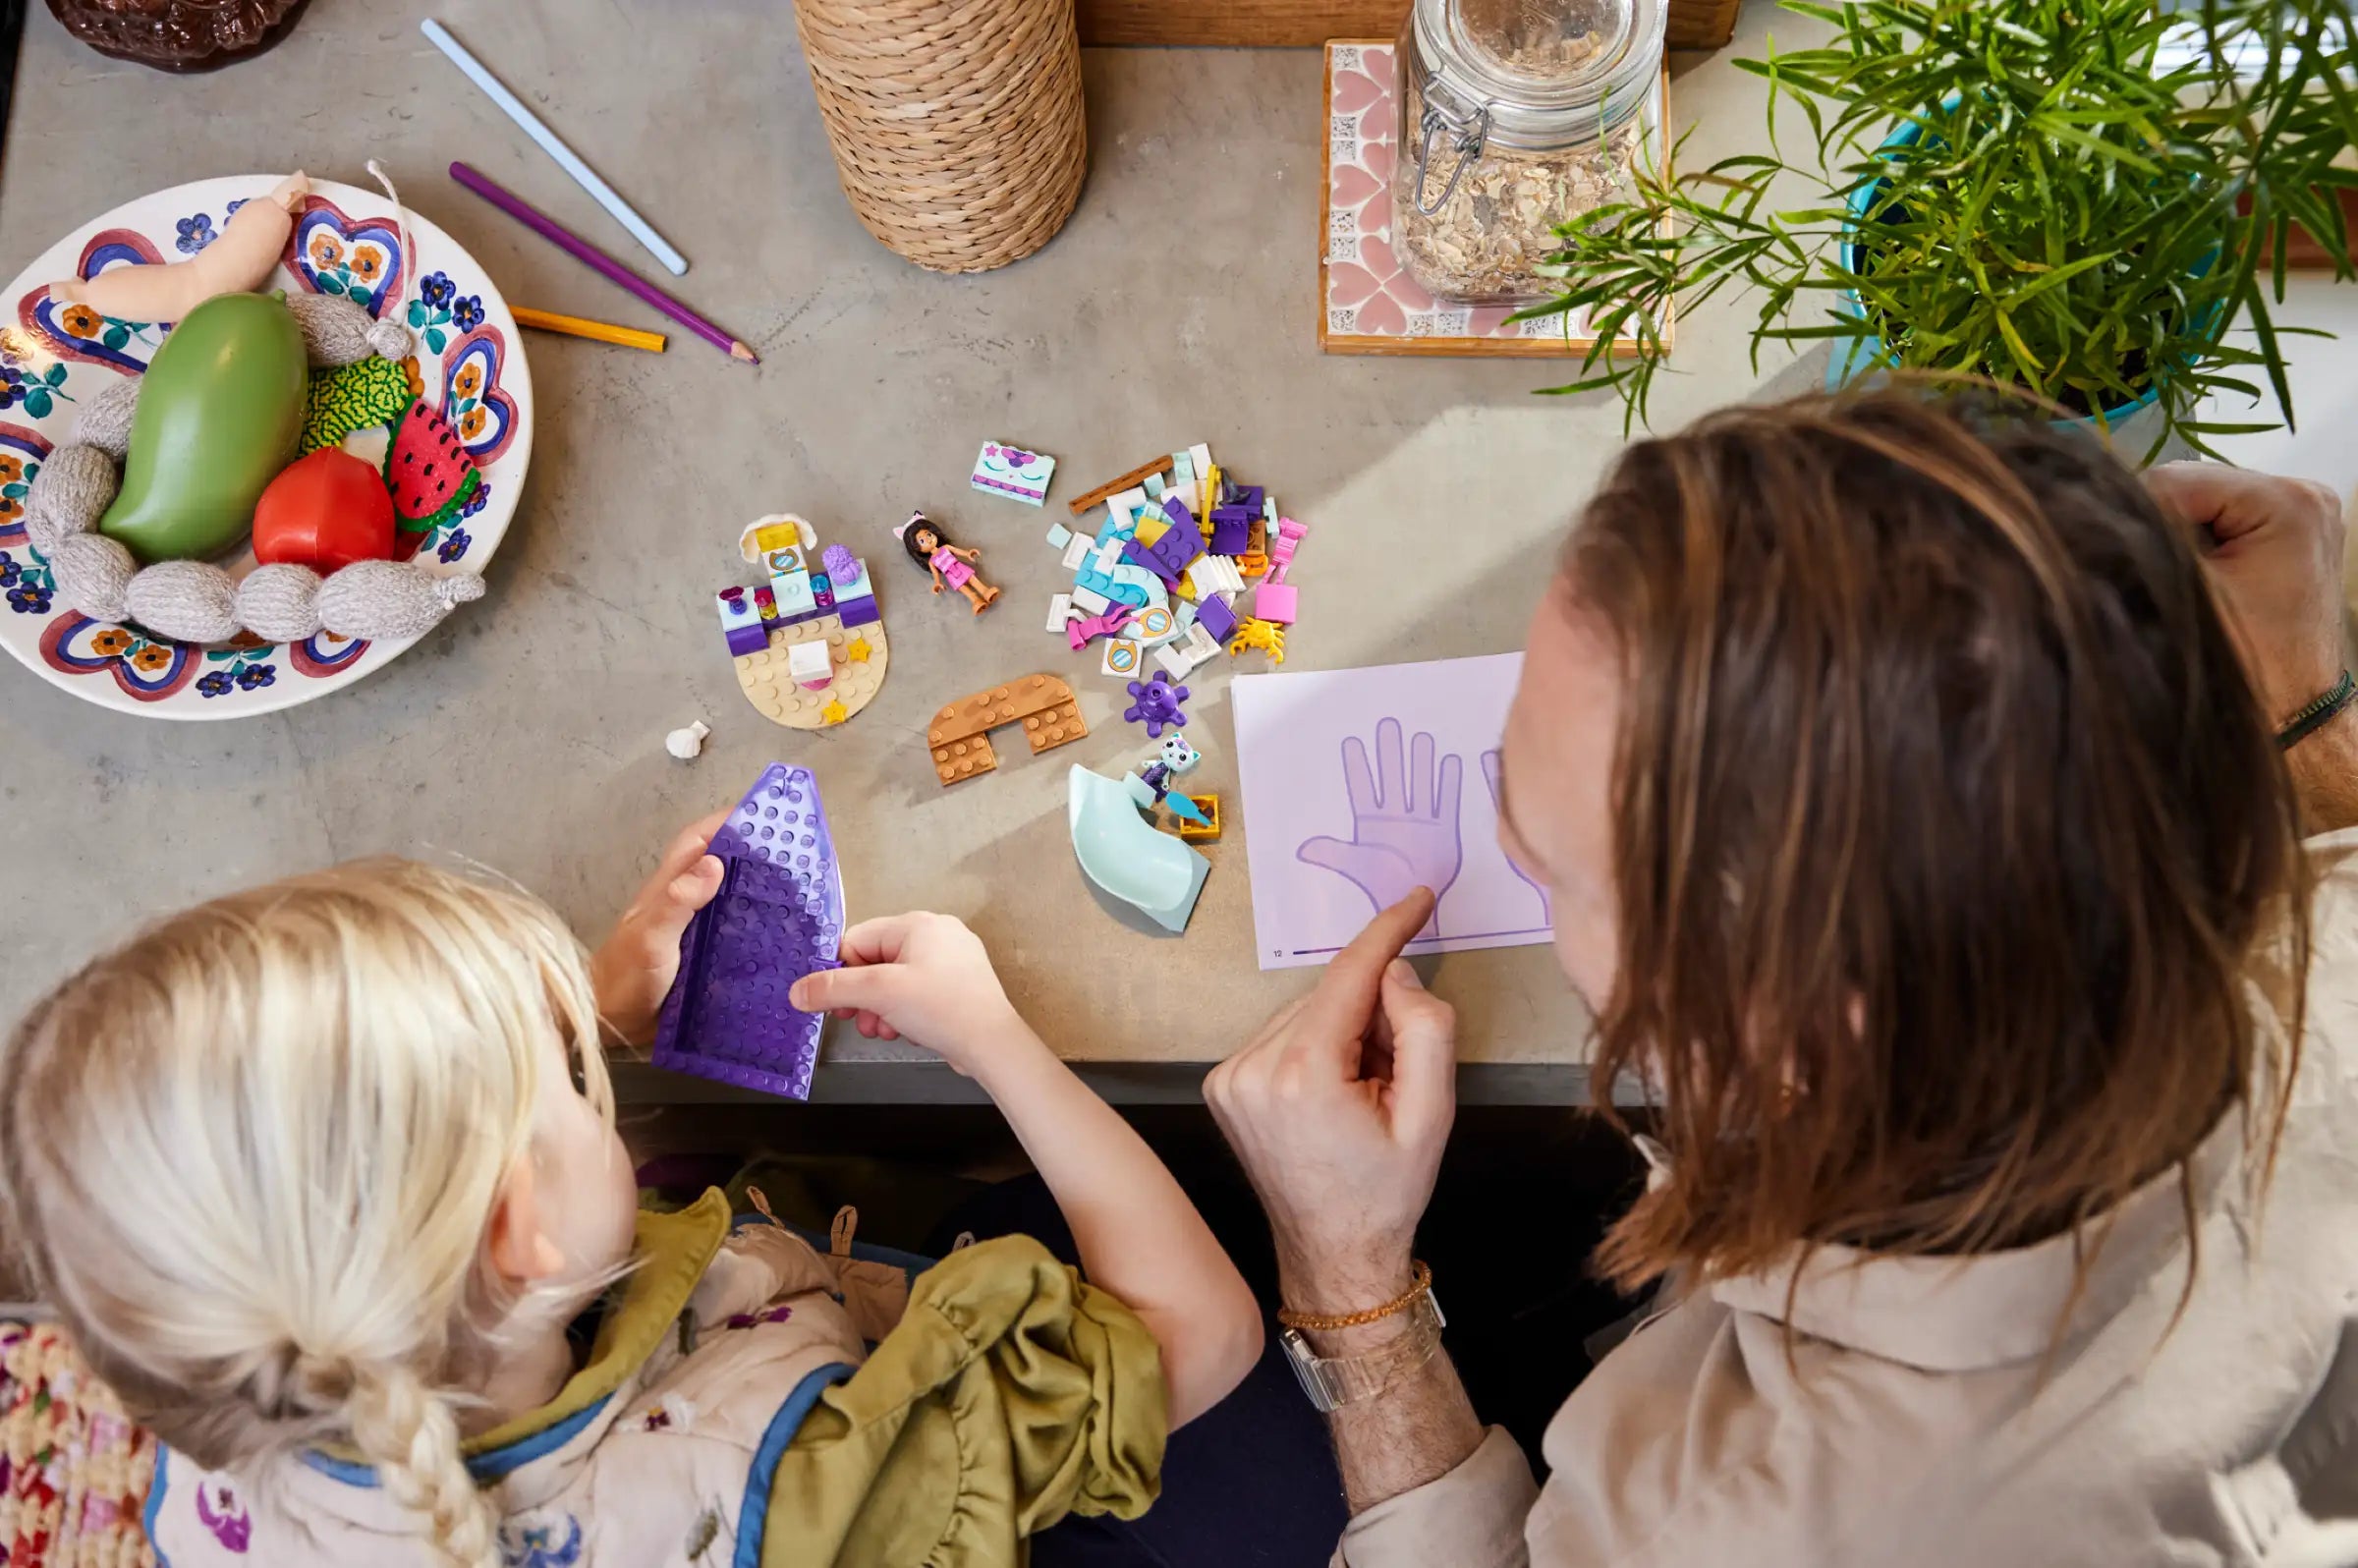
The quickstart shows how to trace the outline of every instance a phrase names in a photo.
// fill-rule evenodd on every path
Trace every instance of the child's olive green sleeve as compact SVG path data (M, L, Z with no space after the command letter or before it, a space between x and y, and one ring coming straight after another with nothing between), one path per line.
M764 1567L1014 1568L1023 1561L1022 1540L1073 1512L1136 1518L1156 1498L1169 1421L1157 1342L1129 1308L1082 1280L1030 1238L1008 1237L963 1249L916 1280L904 1318L854 1375L821 1396L783 1454L772 1479L761 1541Z

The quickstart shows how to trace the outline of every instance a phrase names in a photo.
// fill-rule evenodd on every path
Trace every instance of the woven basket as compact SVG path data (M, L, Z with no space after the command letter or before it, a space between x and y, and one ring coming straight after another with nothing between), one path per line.
M1086 131L1073 0L797 0L798 28L844 190L860 221L886 247L921 266L946 273L998 267L1034 252L1058 231L1075 205L1086 169Z

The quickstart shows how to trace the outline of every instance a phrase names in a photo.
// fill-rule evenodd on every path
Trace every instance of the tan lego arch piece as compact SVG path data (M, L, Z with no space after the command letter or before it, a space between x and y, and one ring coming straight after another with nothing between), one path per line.
M1075 695L1064 679L1038 672L962 698L938 710L926 734L927 743L938 777L944 786L995 769L997 760L986 734L990 729L1020 721L1035 755L1085 737L1089 732L1079 713Z

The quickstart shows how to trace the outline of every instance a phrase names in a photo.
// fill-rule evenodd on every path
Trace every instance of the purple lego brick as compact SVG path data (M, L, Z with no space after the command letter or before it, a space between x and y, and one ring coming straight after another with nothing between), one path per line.
M754 625L733 628L724 633L732 658L759 652L767 646L767 630L771 622L757 621Z
M1204 626L1209 635L1223 643L1235 635L1237 618L1227 601L1216 594L1206 596L1197 608L1197 624Z
M870 596L839 605L839 616L841 624L848 629L878 622L881 618L880 611L873 596Z
M1123 553L1126 559L1156 574L1167 586L1175 588L1191 563L1203 551L1203 541L1199 531L1191 521L1183 525L1175 522L1151 546L1143 546L1134 538L1125 542Z
M1176 493L1166 491L1162 499L1161 508L1168 520L1176 527L1200 533L1200 526L1192 513Z
M1256 515L1261 513L1264 505L1265 494L1263 486L1257 485L1235 486L1231 492L1237 505L1244 507L1249 512Z
M656 1065L797 1098L808 1096L824 1018L793 1009L785 999L792 982L804 975L834 966L844 918L840 878L814 778L809 769L772 763L714 836L710 849L725 865L722 888L682 936L680 974L659 1014L653 1059Z
M1243 506L1220 506L1211 512L1212 532L1208 545L1209 553L1221 555L1241 555L1249 548L1252 522L1260 514Z

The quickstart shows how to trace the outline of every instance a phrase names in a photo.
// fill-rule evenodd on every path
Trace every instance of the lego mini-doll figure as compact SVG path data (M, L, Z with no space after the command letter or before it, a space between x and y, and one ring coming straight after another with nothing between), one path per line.
M973 612L978 615L995 600L1000 591L982 579L974 568L980 557L980 550L957 547L935 522L917 511L898 532L911 558L927 569L932 581L932 591L938 595L946 587L960 591L973 604Z
M1151 789L1157 804L1162 803L1179 777L1194 770L1201 760L1201 754L1181 736L1176 734L1163 739L1152 758L1140 772L1141 781Z

